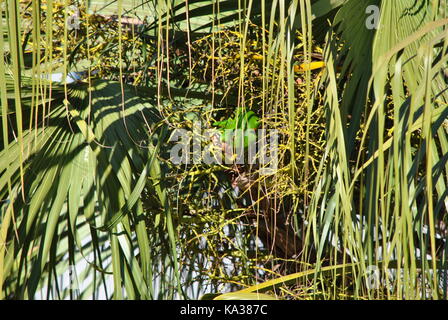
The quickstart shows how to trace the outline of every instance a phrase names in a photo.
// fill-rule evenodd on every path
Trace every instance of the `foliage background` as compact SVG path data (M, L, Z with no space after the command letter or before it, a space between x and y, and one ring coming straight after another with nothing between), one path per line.
M52 299L100 297L138 299L199 298L205 292L219 293L240 290L230 298L247 298L246 293L264 292L281 299L380 299L445 298L447 294L447 131L447 5L445 1L274 0L252 1L199 0L181 1L81 1L74 3L80 10L80 29L70 30L65 22L75 13L67 8L71 1L2 1L0 56L5 57L1 69L2 131L0 165L1 226L0 231L0 298L19 299L41 297ZM280 130L279 170L273 175L260 175L260 167L192 165L175 167L169 160L169 138L175 128L194 130L194 121L200 121L203 128L212 128L216 122L233 116L240 111L254 111L260 118L260 127ZM70 290L63 275L82 260L85 267L75 271L83 290ZM367 10L373 4L380 9L378 29L366 28ZM47 81L52 73L66 80L68 72L77 72L81 79L70 84ZM372 267L379 272L378 286L368 287ZM203 136L202 145L210 142Z

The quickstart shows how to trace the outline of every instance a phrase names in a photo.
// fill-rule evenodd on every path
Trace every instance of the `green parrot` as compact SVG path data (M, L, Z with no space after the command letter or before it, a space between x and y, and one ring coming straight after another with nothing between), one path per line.
M252 111L244 111L242 107L238 107L235 113L235 118L229 118L222 121L218 121L213 124L220 128L221 134L221 142L230 143L233 137L234 141L234 145L236 148L240 148L243 141L244 148L247 148L249 144L256 142L257 136L256 130L259 126L260 122L259 117ZM240 129L237 133L235 135L235 130ZM243 136L238 136L238 134Z

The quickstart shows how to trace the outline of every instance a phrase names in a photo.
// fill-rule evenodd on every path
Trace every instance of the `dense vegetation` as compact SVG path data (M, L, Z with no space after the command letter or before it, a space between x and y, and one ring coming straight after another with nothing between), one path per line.
M447 299L448 273L448 106L448 3L444 0L189 0L87 1L79 0L6 0L1 2L0 53L1 140L0 144L0 299L85 299L96 298L133 299L246 299L250 298L313 299ZM268 156L269 161L239 161L236 148L250 154L251 143L261 143L259 132L267 132L268 138L277 138L278 148L257 149L257 159ZM189 148L180 161L172 161L179 131L187 133ZM222 161L207 161L207 152L213 156L223 155Z

